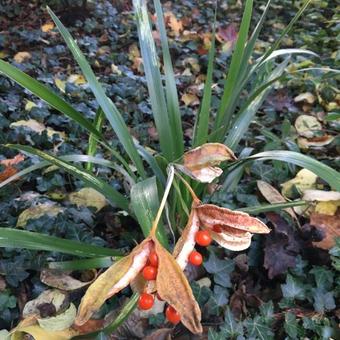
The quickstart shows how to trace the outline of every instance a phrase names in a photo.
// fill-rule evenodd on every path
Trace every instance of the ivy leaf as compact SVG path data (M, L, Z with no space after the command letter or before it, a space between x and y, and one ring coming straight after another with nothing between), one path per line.
M270 302L265 303L260 306L260 312L264 319L266 323L269 323L273 321L274 317L274 306L272 301L268 301Z
M224 271L229 273L233 271L234 267L234 263L232 260L226 259L221 260L212 252L210 252L208 261L204 262L204 266L207 271L211 274L214 274L219 273Z
M214 295L218 306L222 306L227 304L229 300L228 297L229 297L229 293L227 289L221 286L216 284L214 287Z
M310 270L310 273L314 275L317 288L319 288L322 290L330 290L333 284L333 281L334 275L331 271L326 269L326 268L318 266L317 266Z
M285 315L285 321L284 328L287 334L288 335L292 338L294 339L303 337L304 336L304 332L303 328L298 325L298 322L295 315L293 313L289 312L288 311Z
M288 274L286 280L286 284L281 285L282 293L285 298L292 299L297 299L301 300L305 299L305 289L303 285L299 280Z
M320 313L322 313L326 311L332 310L336 308L333 292L326 292L320 288L312 289L313 293L313 297L314 301L313 305L316 311Z
M245 319L244 324L247 329L249 337L256 337L256 338L269 340L274 339L274 334L269 326L266 325L263 320L264 319L259 316L255 316L254 319Z
M221 330L226 339L230 338L234 338L240 335L243 335L243 327L241 322L236 322L236 321L229 307L227 307L224 318L226 320L221 328Z

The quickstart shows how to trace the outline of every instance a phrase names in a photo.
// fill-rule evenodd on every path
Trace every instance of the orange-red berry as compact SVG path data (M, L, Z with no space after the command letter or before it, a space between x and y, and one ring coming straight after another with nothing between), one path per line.
M195 236L195 242L201 246L209 246L212 241L212 239L209 232L206 230L202 230L204 231L198 231Z
M155 251L152 251L149 256L149 261L150 265L154 267L158 267L158 256Z
M146 310L151 309L154 303L154 299L153 295L146 293L142 293L139 298L138 303L139 308L143 310Z
M168 321L175 325L179 323L181 319L181 317L179 313L171 306L168 306L166 309L165 314Z
M189 262L193 265L197 266L201 265L203 261L203 257L202 256L199 252L195 251L192 251L189 256Z
M156 268L152 266L145 266L142 272L143 278L149 281L151 280L155 280L157 276L157 268Z

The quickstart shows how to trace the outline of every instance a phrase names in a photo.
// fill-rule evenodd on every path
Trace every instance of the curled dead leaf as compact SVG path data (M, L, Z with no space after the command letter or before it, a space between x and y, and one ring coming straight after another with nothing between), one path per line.
M92 270L90 274L91 278L90 280L84 282L74 278L70 274L70 272L63 272L56 270L48 270L46 269L41 272L40 276L40 280L45 284L52 287L67 291L71 291L79 289L88 285L96 278L96 270Z
M257 181L257 186L261 193L264 197L269 203L284 203L288 201L280 194L280 192L268 183L264 181L260 180ZM296 215L293 209L291 208L282 209L287 212L293 219L297 219Z

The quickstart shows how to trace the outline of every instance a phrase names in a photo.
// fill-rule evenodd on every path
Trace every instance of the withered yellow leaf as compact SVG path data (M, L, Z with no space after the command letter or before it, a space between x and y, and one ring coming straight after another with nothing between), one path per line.
M318 131L322 130L322 126L320 122L318 121L316 117L308 115L299 115L295 122L295 127L299 135L305 137L310 138L314 137L315 132Z
M157 291L160 297L176 309L181 316L181 321L193 334L202 333L201 318L201 311L194 297L190 286L180 267L172 255L160 245L158 241L155 238L155 250L158 256L158 272L156 282Z
M142 243L135 247L129 255L121 259L115 263L95 280L89 287L81 301L76 319L75 324L80 326L84 324L89 320L93 313L99 309L106 300L130 284L130 283L138 274L145 265L147 261L150 252L151 244L150 238L146 238Z
M197 211L199 219L202 225L207 228L212 229L217 226L223 229L233 228L245 231L252 233L269 233L270 230L263 222L256 218L252 217L248 214L243 212L230 210L230 209L220 207L210 204L202 204L195 207ZM233 235L236 231L232 231Z
M79 333L73 329L72 328L61 331L49 331L42 328L38 325L34 325L25 327L20 327L20 323L19 326L14 329L11 333L11 340L19 340L23 339L25 334L29 334L30 335L36 340L66 340L70 339L75 336Z
M50 31L55 27L53 22L48 22L44 24L41 27L42 32L46 33Z
M30 59L31 59L32 55L28 52L24 51L20 52L19 52L15 54L14 59L17 63L22 63Z

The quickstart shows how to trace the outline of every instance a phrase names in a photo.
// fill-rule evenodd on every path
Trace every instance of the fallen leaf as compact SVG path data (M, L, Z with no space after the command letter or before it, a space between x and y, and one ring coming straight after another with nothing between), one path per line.
M313 246L327 250L331 249L335 244L335 238L340 236L340 215L331 216L329 215L316 213L312 213L310 217L310 224L316 227L321 232L324 237L320 242L313 242Z
M193 94L188 93L184 93L181 98L182 101L184 102L185 106L196 106L200 104L200 102L197 96Z
M299 135L308 138L313 138L315 134L315 132L321 131L322 130L322 126L320 122L318 121L316 117L308 115L301 115L296 119L295 123L295 127Z
M13 166L11 165L16 165L21 162L25 159L25 156L21 154L17 154L14 158L10 159L0 160L0 164L6 167Z
M23 51L24 52L19 52L15 54L14 58L15 62L20 63L22 63L32 58L31 54L29 52Z
M25 319L32 317L41 318L54 315L60 311L66 306L68 305L68 298L67 294L56 289L50 290L51 289L43 291L36 299L27 302L24 307L22 314Z
M42 32L46 33L54 29L54 27L55 27L53 22L48 22L44 24L41 27Z
M88 273L88 277L92 279L84 282L76 279L69 275L71 272L62 272L58 270L49 270L45 269L41 271L40 278L41 282L47 285L58 289L67 291L71 291L79 289L88 285L95 280L96 276L96 271L94 270Z
M82 85L87 83L87 82L85 78L82 74L72 74L67 78L67 82L69 83L72 83L78 85Z
M66 85L66 81L64 81L58 78L54 78L54 82L57 88L63 93L65 93Z
M289 224L279 215L275 213L267 213L266 216L272 223L274 227L271 233L266 237L264 251L264 266L268 271L268 276L271 280L276 276L286 272L288 268L292 268L295 267L296 261L296 257L299 253L301 247L298 241L298 238L291 224Z
M179 36L180 34L183 30L183 24L181 20L178 20L172 12L166 12L165 15L165 20L167 24L171 29L174 32L175 36Z
M8 167L7 167L1 172L0 173L0 183L4 181L12 176L13 176L17 173L17 169L13 168L15 167L10 166Z
M306 190L309 189L314 189L316 186L317 175L316 175L312 172L311 171L306 169L302 169L296 174L295 178L292 179L281 184L283 197L287 197L292 198L294 197L294 190L301 194Z
M307 149L311 147L321 147L331 144L334 139L334 137L330 135L324 135L324 136L308 138L299 137L298 140L298 144L301 149Z
M16 328L11 331L11 335L12 335L11 339L16 340L23 339L26 333L30 335L36 340L66 340L71 339L79 333L71 328L61 331L56 331L56 332L43 329L39 325L35 325L23 327L19 324Z
M107 205L107 202L105 196L94 189L92 188L83 188L76 192L72 193L69 195L69 199L71 203L76 205L79 207L83 206L90 207L95 207L97 210L97 212Z
M40 204L36 206L34 206L24 210L18 217L16 227L25 227L29 219L35 219L39 218L44 215L48 215L49 217L53 217L57 215L62 212L63 212L63 208L62 208L55 204L50 202L45 202L47 203Z
M33 102L28 100L27 100L25 106L25 110L29 112L29 111L33 110L31 109L38 106Z
M39 318L37 319L39 326L47 331L51 332L58 331L62 331L67 329L72 326L76 316L77 310L74 304L72 303L71 303L68 309L62 313L52 317L43 318Z
M299 102L303 101L308 103L309 104L313 104L315 102L316 98L313 94L309 92L305 92L295 97L294 100L295 102Z
M268 183L264 181L260 180L257 181L257 186L261 193L266 199L269 203L284 203L288 201L280 194L280 192ZM287 212L293 219L297 219L297 217L293 209L291 208L282 209Z
M51 138L55 134L56 134L62 139L66 139L66 135L64 132L58 131L57 131L49 127L46 127L44 124L37 121L33 119L28 119L30 120L22 120L15 122L11 123L10 126L12 128L18 127L22 127L27 128L40 134L43 133L46 129L47 135L47 136Z

